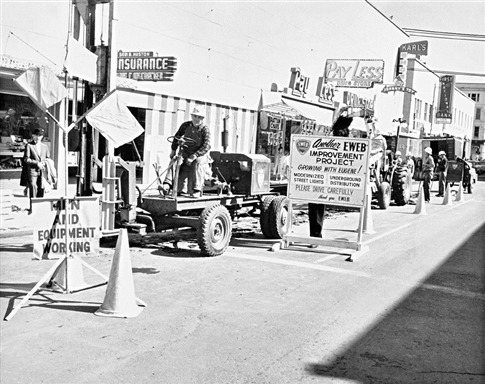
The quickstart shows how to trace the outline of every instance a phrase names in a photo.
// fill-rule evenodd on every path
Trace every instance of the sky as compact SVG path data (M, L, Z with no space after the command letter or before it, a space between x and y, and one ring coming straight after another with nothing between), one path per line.
M222 103L226 101L251 106L261 89L269 90L273 82L281 89L288 86L291 67L298 67L316 83L324 68L326 59L383 59L385 63L385 82L392 82L394 65L398 46L403 43L426 40L430 43L428 56L421 58L431 69L449 71L482 74L482 76L457 76L457 82L485 82L485 38L478 41L453 40L414 36L408 37L383 16L387 16L400 27L459 33L485 35L485 1L388 1L368 0L382 15L364 0L348 1L222 1L218 2L115 0L115 39L117 51L150 51L162 56L175 56L178 61L174 82L143 83L143 89L156 92L160 91L179 96ZM1 54L49 65L62 69L69 23L69 0L38 1L0 0ZM108 6L98 5L97 10L96 43L108 43Z

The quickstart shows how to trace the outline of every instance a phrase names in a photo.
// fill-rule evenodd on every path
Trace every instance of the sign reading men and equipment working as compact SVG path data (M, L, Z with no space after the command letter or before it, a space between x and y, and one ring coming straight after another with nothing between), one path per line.
M153 52L148 51L132 52L128 52L118 51L117 68L117 72L120 77L141 81L173 81L174 76L177 64L177 59L172 56L155 56Z
M317 203L321 203L353 207L364 207L366 181L368 170L369 147L367 139L335 137L317 137L302 135L293 135L291 144L290 175L288 194L289 199Z
M66 244L67 246L67 253L78 255L93 255L98 254L100 233L99 201L98 197L78 197L68 200L67 211L66 209L66 200L58 198L40 198L32 200L34 216L33 219L33 248L34 257L41 259L54 259L66 254ZM66 240L66 231L68 236Z

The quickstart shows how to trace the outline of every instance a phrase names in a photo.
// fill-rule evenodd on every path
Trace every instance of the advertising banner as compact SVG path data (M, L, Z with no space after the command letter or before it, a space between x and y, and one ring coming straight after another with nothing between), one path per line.
M453 96L453 92L455 84L455 76L451 75L440 76L440 80L439 99L438 108L436 114L436 123L447 124L451 124L452 120Z
M69 236L68 241L69 254L82 255L94 255L99 252L100 224L99 204L98 197L77 197L68 199L68 213L66 218L65 200L61 198L38 198L32 199L33 224L33 248L34 257L41 259L55 259L66 254L66 221Z
M308 202L354 207L364 207L368 172L369 153L370 153L369 143L367 139L341 137L324 137L300 135L293 135L291 144L290 167L290 176L288 190L288 197L293 200L298 200Z

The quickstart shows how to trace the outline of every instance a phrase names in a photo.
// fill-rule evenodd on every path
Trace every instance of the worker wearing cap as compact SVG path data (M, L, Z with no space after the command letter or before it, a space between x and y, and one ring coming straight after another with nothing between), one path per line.
M425 154L422 167L423 177L423 187L425 202L428 203L430 202L430 192L431 184L433 177L433 172L435 168L435 164L432 155L432 150L429 146L424 149Z
M401 165L402 161L403 161L401 152L398 150L397 152L396 150L394 161L393 159L394 163L394 164L399 165Z
M444 196L446 180L447 176L448 164L448 159L446 158L446 154L444 151L440 151L438 155L437 170L437 171L439 175L439 190L437 195L435 196L439 197L443 197Z
M42 174L45 170L46 166L46 159L50 158L49 148L42 141L44 134L44 129L40 128L36 128L32 134L32 140L25 147L23 160L24 168L22 172L25 178L25 183L29 190L30 202L29 215L32 211L32 198L40 197L44 197L44 188Z
M179 172L177 193L190 193L191 197L201 197L206 173L208 165L208 153L211 147L210 142L210 131L207 125L203 124L205 116L204 109L200 106L195 106L191 112L191 120L185 122L180 126L175 135L175 140L173 140L171 147L170 159L174 158L179 147L179 143L180 139L184 140L180 146L180 154L183 160ZM174 168L168 171L162 187L165 194L168 194L172 186L172 182L174 174Z

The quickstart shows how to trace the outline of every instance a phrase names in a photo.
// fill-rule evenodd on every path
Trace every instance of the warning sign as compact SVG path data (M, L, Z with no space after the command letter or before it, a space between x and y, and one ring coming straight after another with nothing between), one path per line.
M68 207L66 216L66 200L59 198L44 198L32 199L33 217L33 235L34 257L41 259L54 259L66 254L66 244L67 244L69 254L84 255L93 255L99 252L100 225L98 197L77 197L68 199ZM66 230L68 234L68 241L66 242Z
M293 200L298 200L309 202L355 207L363 207L367 182L368 173L369 141L364 139L337 137L316 137L305 135L292 135L290 166L290 176L288 190L288 197Z

